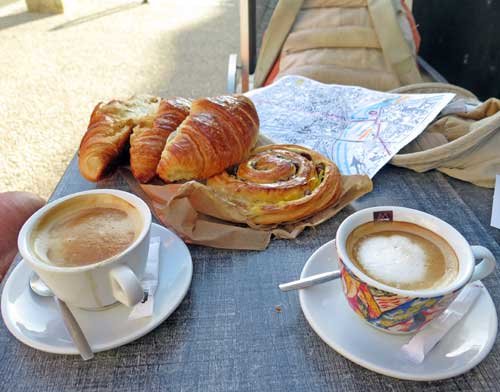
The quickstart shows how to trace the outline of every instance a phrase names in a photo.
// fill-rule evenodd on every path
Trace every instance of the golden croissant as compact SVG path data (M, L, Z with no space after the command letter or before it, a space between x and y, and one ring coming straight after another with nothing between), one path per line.
M105 104L99 103L95 108L91 116L87 131L82 139L79 150L79 168L82 175L87 179L91 181L97 181L102 178L112 162L121 154L126 147L133 127L138 124L140 120L157 112L160 103L160 99L156 97L145 95L131 97L129 100L113 100Z
M204 98L193 101L189 115L177 129L175 136L168 140L162 153L156 173L166 182L195 179L205 179L221 172L228 167L243 161L249 154L257 139L259 124L258 116L252 101L244 96L222 96L211 98Z
M188 115L190 107L191 101L183 98L172 98L174 99L162 100L157 111L154 115L146 117L133 129L133 133L130 137L130 163L132 172L135 178L141 182L147 182L156 176L156 170L163 150L169 135L174 132L177 128Z
M267 145L255 149L249 159L230 171L225 171L208 179L207 184L218 196L227 200L239 207L249 220L256 224L277 224L299 220L312 215L336 203L341 196L341 177L337 166L323 155L304 147L296 145Z

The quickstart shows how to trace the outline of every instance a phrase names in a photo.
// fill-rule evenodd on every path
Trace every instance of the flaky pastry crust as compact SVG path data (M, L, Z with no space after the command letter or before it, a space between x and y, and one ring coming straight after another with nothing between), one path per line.
M87 131L82 139L79 149L79 168L80 172L87 180L94 181L100 180L104 175L111 163L120 155L127 145L133 128L140 122L140 120L157 112L160 102L160 98L147 95L133 96L127 100L113 100L107 103L99 103L95 108L91 116Z
M154 115L143 118L140 122L133 130L130 140L130 161L132 173L136 179L143 183L146 183L156 176L156 170L163 150L168 138L177 128L188 115L190 109L191 101L183 98L173 98L161 101L158 110Z
M219 196L237 205L254 224L278 224L299 220L312 215L336 203L341 195L341 176L336 165L324 156L307 148L296 145L267 145L255 149L247 160L231 170L225 171L208 179L206 184Z
M243 95L223 96L200 99L193 101L189 115L177 129L176 133L166 144L157 169L157 175L166 182L195 179L202 180L221 172L226 168L242 161L248 156L257 139L259 126L258 116L252 101Z

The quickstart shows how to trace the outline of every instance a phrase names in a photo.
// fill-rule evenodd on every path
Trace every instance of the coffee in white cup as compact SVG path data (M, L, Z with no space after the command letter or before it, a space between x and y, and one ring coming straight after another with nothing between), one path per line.
M31 247L39 258L48 264L61 267L77 267L101 262L126 250L137 238L141 231L143 224L139 211L130 203L116 196L108 194L96 194L92 195L85 195L73 198L52 209L40 219L31 234Z
M60 299L71 305L88 309L97 309L105 307L118 301L127 306L133 306L141 301L144 295L140 280L144 272L148 256L151 221L151 213L145 202L135 195L123 191L107 189L99 189L77 193L64 197L48 204L31 216L21 229L18 239L18 247L23 258Z

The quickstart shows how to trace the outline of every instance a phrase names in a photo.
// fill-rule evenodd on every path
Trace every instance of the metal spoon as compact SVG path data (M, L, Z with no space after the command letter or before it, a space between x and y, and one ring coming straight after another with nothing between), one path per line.
M34 271L30 276L29 285L33 292L41 296L48 297L54 297L56 303L59 309L66 327L83 360L88 360L93 358L94 354L86 338L77 321L66 303L55 296L51 290L39 277Z
M301 279L286 283L280 284L279 286L280 290L284 291L288 291L292 290L303 289L315 285L327 282L336 279L340 277L340 271L331 271L319 274L314 275Z

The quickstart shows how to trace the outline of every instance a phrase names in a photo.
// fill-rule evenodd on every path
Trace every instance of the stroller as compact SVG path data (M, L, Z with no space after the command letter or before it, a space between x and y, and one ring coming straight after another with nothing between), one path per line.
M326 83L357 85L381 91L391 90L401 86L425 81L446 83L446 79L423 59L417 55L420 39L411 11L411 0L282 0L278 2L268 24L257 57L257 12L255 0L240 0L240 56L233 54L229 56L227 92L242 92L267 85L283 75L297 74Z

